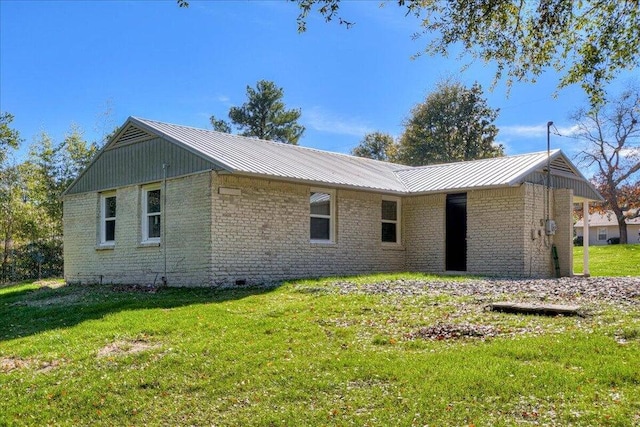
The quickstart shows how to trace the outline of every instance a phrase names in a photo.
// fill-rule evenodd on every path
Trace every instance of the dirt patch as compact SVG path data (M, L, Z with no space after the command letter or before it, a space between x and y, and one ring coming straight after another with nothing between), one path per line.
M2 357L0 360L0 372L7 373L17 369L21 369L30 367L33 363L33 361L29 359L25 359L14 357Z
M33 284L38 286L42 289L55 289L66 286L67 285L64 280L52 279L45 279L33 282Z
M160 286L148 285L124 284L118 284L116 285L112 285L111 288L114 292L132 292L145 293L156 293L160 290Z
M8 357L2 357L0 360L0 373L8 373L20 369L35 369L36 372L41 373L45 373L50 371L59 366L61 362L57 360L49 361L42 361L30 358Z
M97 356L100 357L110 357L128 355L140 353L149 350L159 348L159 344L151 343L145 340L119 340L105 346L98 351Z
M488 338L497 336L501 332L493 326L484 325L464 324L438 324L427 327L423 327L415 331L406 334L406 339L421 339L444 340L467 338Z
M25 305L31 307L41 308L46 307L52 306L71 305L79 302L83 299L84 295L80 293L75 293L66 295L58 296L53 296L49 298L40 299L24 301L16 304Z

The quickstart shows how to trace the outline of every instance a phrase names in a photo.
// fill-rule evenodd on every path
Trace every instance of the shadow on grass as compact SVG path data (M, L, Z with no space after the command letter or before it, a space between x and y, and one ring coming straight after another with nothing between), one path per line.
M0 296L0 341L4 341L28 336L55 329L74 326L88 320L100 319L107 315L127 310L150 309L162 308L167 309L197 304L218 303L246 298L250 296L264 294L274 291L278 286L262 287L248 287L229 289L197 288L166 288L153 292L138 288L126 288L104 285L68 285L54 288L45 287L35 288L16 287L16 291L6 289Z

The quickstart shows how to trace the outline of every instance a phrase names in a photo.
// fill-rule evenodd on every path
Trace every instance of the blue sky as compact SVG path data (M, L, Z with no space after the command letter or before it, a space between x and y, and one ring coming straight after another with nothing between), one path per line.
M43 131L60 142L73 124L82 128L86 139L92 142L133 116L210 129L209 115L225 118L230 106L243 104L247 87L262 79L271 80L284 89L286 106L302 109L301 123L308 128L299 145L347 153L370 131L383 131L399 137L403 122L414 105L422 101L439 80L453 77L470 86L475 80L482 84L491 107L500 108L498 141L506 145L508 155L546 149L546 122L553 120L561 134L570 134L569 113L587 102L579 87L566 88L555 95L558 76L550 70L535 83L514 83L509 96L503 81L490 91L495 67L478 62L461 72L468 59L423 56L412 61L409 57L424 48L425 40L412 40L411 36L418 28L418 22L393 4L380 8L378 1L344 2L341 13L356 24L349 30L335 23L326 24L318 14L309 17L307 33L297 33L297 5L284 1L190 1L189 9L179 9L174 1L22 1L0 0L0 109L16 116L13 125L26 141L17 158L23 157L29 144ZM573 155L581 146L574 139L552 136L552 146ZM625 72L612 88L614 92L639 71Z

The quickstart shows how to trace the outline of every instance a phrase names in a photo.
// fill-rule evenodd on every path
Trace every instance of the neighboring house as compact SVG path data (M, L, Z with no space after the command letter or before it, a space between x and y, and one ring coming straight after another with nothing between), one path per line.
M589 215L589 245L606 245L610 239L620 238L620 229L614 212L609 210L606 214L598 213L593 213ZM640 243L640 217L626 220L627 232L627 237L628 243ZM574 227L576 236L584 236L584 221L581 219L575 223Z
M65 278L68 282L95 283L149 283L192 286L253 283L282 279L390 271L455 272L522 277L548 277L556 275L551 254L552 244L557 247L561 275L572 276L573 202L602 198L561 151L552 151L549 160L546 152L440 165L411 167L302 147L130 117L64 194L64 240ZM546 218L556 221L555 235L545 235ZM551 171L551 190L545 189L547 160Z

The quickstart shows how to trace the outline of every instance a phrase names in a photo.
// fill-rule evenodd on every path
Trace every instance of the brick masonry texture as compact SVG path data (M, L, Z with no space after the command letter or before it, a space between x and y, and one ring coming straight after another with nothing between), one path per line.
M403 203L404 234L407 249L406 258L406 269L410 271L443 272L445 268L445 213L446 195L442 194L408 197L404 198Z
M402 197L401 205L402 242L396 244L382 244L381 239L381 207L382 195L370 192L325 188L335 195L335 242L326 244L309 242L310 185L208 172L167 180L167 205L162 217L166 224L161 245L147 246L141 244L141 201L144 185L135 185L117 188L116 245L107 249L99 247L99 193L86 193L66 196L64 200L65 255L65 277L68 282L99 283L160 284L165 273L165 256L167 283L172 286L200 286L249 284L294 278L346 275L372 272L417 271L441 273L445 268L445 194ZM570 275L572 262L571 190L553 190L550 207L559 228L555 236L544 236L545 190L541 185L525 184L514 188L471 191L467 193L468 233L467 261L468 273L520 277L553 277L554 271L551 256L551 243L557 244L562 275Z
M166 223L162 246L154 245L148 246L141 244L141 202L143 185L130 186L118 188L116 194L117 203L115 245L112 249L99 247L99 193L88 193L66 196L64 202L64 241L65 278L68 282L95 283L160 284L164 275L165 249L167 262L167 281L172 285L183 285L194 286L209 285L211 273L210 255L211 251L211 189L210 172L167 181L167 204L163 219Z
M381 242L381 194L335 189L336 218L334 243L311 243L309 235L310 212L309 203L311 186L259 179L222 175L214 177L215 187L236 188L241 190L241 195L222 195L215 191L212 205L213 231L213 250L212 254L213 280L215 284L233 283L237 280L245 280L249 282L278 280L285 278L314 277L403 270L405 261L403 245L386 245Z
M483 190L469 192L467 196L467 251L467 263L468 271L479 274L523 275L524 241L523 219L524 213L523 187L517 187L494 190Z

